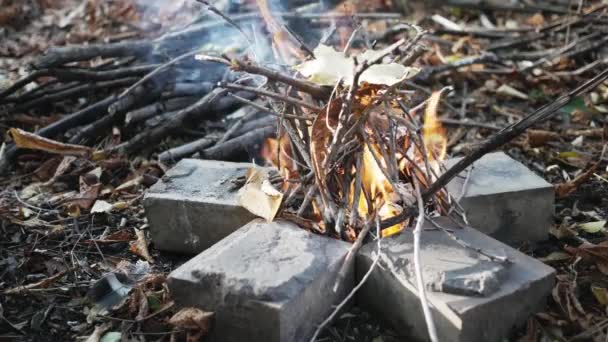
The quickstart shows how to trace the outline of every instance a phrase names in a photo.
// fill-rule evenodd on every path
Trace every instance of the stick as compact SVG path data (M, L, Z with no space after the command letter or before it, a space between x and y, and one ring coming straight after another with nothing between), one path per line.
M307 81L291 77L279 71L267 68L254 64L241 61L237 59L235 59L231 62L236 65L232 69L244 71L253 74L265 76L269 79L284 83L304 92L308 93L315 97L324 99L328 97L329 93L329 90L323 87Z
M318 112L321 108L296 98L290 97L262 89L257 88L253 87L240 85L232 83L228 83L220 82L219 86L224 88L229 89L241 90L251 92L259 95L268 97L272 98L306 108L311 109Z
M158 156L159 161L166 163L172 161L174 162L182 158L193 154L216 143L218 137L212 137L206 136L202 138L191 142L187 144L176 147L163 152Z
M459 174L476 161L486 154L507 143L524 132L530 127L549 118L561 108L570 102L573 98L589 92L607 79L608 79L608 69L605 70L575 89L552 102L542 107L520 120L520 121L505 128L489 139L469 155L466 156L440 176L429 188L424 191L423 198L427 199L442 188L453 178Z
M348 270L351 269L354 261L354 257L363 244L363 242L368 233L370 229L371 225L368 224L363 227L356 240L350 248L346 256L338 273L338 275L333 287L333 292L336 294L339 288L347 274Z
M418 212L419 212L416 224L413 232L414 242L414 263L418 294L423 311L426 324L430 340L433 342L438 342L437 332L436 328L426 295L426 291L423 278L420 251L420 243L423 223L425 218L424 211L424 201L422 196L419 182L417 177L412 177L414 184L418 205Z
M150 145L158 142L168 135L181 127L185 120L213 106L213 104L226 92L225 90L215 89L195 103L179 111L170 117L169 120L158 127L140 133L127 142L119 145L111 149L108 153L116 152L131 153Z
M329 315L327 319L322 322L318 327L310 341L311 342L315 342L318 336L325 326L331 322L340 311L351 299L356 293L365 283L371 275L378 263L382 252L381 245L381 241L379 217L376 214L375 219L376 229L377 249L377 253L370 267L361 280L352 290L345 298L344 300L337 305L333 312ZM369 221L366 225L370 225Z
M201 154L204 159L223 160L230 159L239 153L250 150L254 145L259 145L267 138L276 133L276 129L272 126L260 128L212 147L205 149Z

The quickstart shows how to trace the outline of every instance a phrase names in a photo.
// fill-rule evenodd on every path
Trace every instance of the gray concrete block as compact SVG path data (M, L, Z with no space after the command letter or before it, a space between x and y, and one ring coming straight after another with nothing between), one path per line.
M212 332L212 341L240 341L291 342L308 341L319 323L329 315L333 306L339 303L353 287L354 266L338 293L333 293L332 288L343 260L350 246L347 242L313 234L285 221L267 223L260 219L256 219L189 261L171 273L168 282L172 297L178 305L198 307L215 313L215 325Z
M465 211L471 226L503 242L511 244L527 241L537 241L546 239L550 228L553 222L554 206L554 189L552 185L534 173L525 166L511 158L503 152L498 152L486 155L474 164L460 204ZM462 192L467 173L465 171L449 183L447 189L456 199ZM461 158L447 160L445 163L448 168Z
M508 336L512 328L524 323L531 314L542 309L547 295L551 292L556 272L550 267L474 229L459 229L448 219L438 217L437 222L450 229L463 241L497 255L506 256L513 262L508 266L491 262L472 251L463 247L440 230L423 230L421 252L424 280L428 290L427 294L438 330L439 340L443 342L457 342L499 341ZM413 260L413 237L411 229L400 234L383 239L383 252L394 267L377 267L357 294L358 304L377 314L391 324L397 332L418 340L428 341L426 326L417 294ZM368 244L361 249L356 258L356 278L362 277L372 264L376 244ZM475 296L458 295L454 293L467 293ZM431 224L427 222L425 227L430 228Z
M164 177L147 191L144 198L144 205L150 228L151 237L156 247L161 250L189 254L194 254L204 250L230 234L254 218L255 216L239 205L236 198L237 189L232 189L232 180L244 175L251 164L205 160L183 159L174 167L168 171Z

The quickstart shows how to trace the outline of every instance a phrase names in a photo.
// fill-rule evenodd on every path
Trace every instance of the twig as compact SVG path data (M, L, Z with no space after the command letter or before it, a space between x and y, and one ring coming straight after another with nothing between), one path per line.
M273 80L287 84L299 90L310 94L315 97L325 99L329 94L328 89L307 81L291 77L279 71L271 69L236 59L232 60L233 69L247 72L253 74L261 75L266 77L270 80Z
M376 234L377 246L377 251L376 256L373 261L370 267L360 281L344 299L334 310L317 328L310 341L311 342L315 342L318 336L325 326L327 326L365 283L371 275L378 263L382 252L381 243L382 237L381 239L379 216L375 215ZM369 222L365 225L371 225L371 222Z
M139 86L164 70L173 65L176 64L185 59L193 56L200 52L199 50L194 50L196 51L191 51L181 55L159 66L138 81L132 85L119 95L119 99L123 98L132 92Z
M372 226L368 224L363 227L356 240L350 248L346 256L338 273L338 275L333 287L333 292L336 293L344 280L348 272L348 270L352 268L354 260L356 254L363 244L363 242L367 235L371 227Z
M228 89L233 89L246 91L254 93L259 95L273 98L289 103L311 109L318 112L322 109L314 105L308 103L302 100L265 90L253 87L240 85L232 83L219 82L219 86Z
M427 216L428 221L436 228L442 231L458 244L464 248L472 251L480 255L487 257L491 261L501 263L509 263L510 261L506 256L502 256L494 255L480 248L475 247L456 236L453 232L446 228L441 225L431 218Z
M247 42L255 59L258 59L255 53L254 44L250 38L242 28L234 21L220 10L216 7L206 0L195 0L205 5L212 12L216 14L226 21L229 25L236 29L244 38Z
M158 157L159 161L163 162L176 161L180 159L185 156L191 155L195 153L216 143L218 137L214 136L212 137L206 136L202 138L191 142L187 144L170 149L161 153Z
M575 89L533 112L516 123L505 128L489 139L477 149L454 165L444 173L428 188L423 192L423 198L427 199L446 185L449 181L487 153L507 143L527 130L528 128L549 118L561 108L567 104L575 97L586 93L593 89L603 82L608 78L608 68L602 72Z
M417 178L413 177L414 186L418 204L418 218L413 232L414 248L414 263L418 294L423 311L429 337L432 342L437 342L439 341L436 328L426 295L426 291L423 278L420 251L420 242L425 215L424 212L424 201L421 192L420 185Z

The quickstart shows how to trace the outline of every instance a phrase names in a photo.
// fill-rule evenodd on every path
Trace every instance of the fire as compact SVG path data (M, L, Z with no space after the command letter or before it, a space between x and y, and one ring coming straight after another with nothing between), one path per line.
M422 160L439 161L445 158L447 146L446 132L437 117L437 110L441 92L436 92L429 98L424 115L424 124L422 131L424 150L414 143L413 134L404 127L399 132L399 146L391 157L397 160L388 160L386 137L378 133L389 130L389 120L380 113L371 114L364 129L366 133L361 136L360 162L346 170L344 164L334 166L335 170L332 177L328 176L329 167L319 162L317 187L323 186L326 192L313 200L309 211L302 211L306 217L325 229L322 195L329 201L340 204L349 211L345 214L352 219L356 208L356 220L345 220L350 223L365 221L377 215L383 220L391 218L402 213L405 207L413 204L416 200L411 183L411 177L417 177L423 187L427 186L432 176L423 174L424 167L418 167L412 163L422 166ZM322 161L327 155L327 146L331 142L337 122L337 115L342 107L340 102L334 101L320 112L309 133L312 138L310 154L317 155ZM297 165L294 161L289 137L285 134L278 139L267 139L262 152L263 157L272 165L278 168L285 179L297 179ZM374 93L367 88L360 90L355 99L359 114L373 103ZM403 230L411 220L407 219L403 222L381 230L383 237L395 234ZM343 231L358 232L357 226L347 226L339 228ZM348 189L342 189L341 184L343 177L349 177ZM391 163L396 167L395 174L390 175ZM433 171L437 172L438 163L433 163ZM358 185L360 188L359 193L355 194ZM399 185L399 191L393 187ZM444 202L439 198L440 205ZM361 184L357 184L359 177Z
M447 141L445 129L442 126L437 117L437 108L439 103L441 92L437 91L432 94L426 107L423 130L423 139L425 148L427 152L427 156L430 161L436 160L440 161L444 160L447 152Z
M289 188L289 184L288 180L292 178L291 173L297 171L295 163L292 157L292 153L290 141L287 134L283 134L279 139L273 138L267 138L262 146L260 154L263 159L269 164L277 168L284 180L283 190L287 190Z
M386 163L375 145L371 145L371 149L366 144L363 150L361 170L353 170L356 172L361 172L361 186L362 188L357 205L358 215L366 219L377 207L378 214L383 220L399 214L403 209L397 204L398 198L390 182L378 164L376 157L384 167ZM398 224L385 229L382 232L383 236L395 234L403 229L404 225ZM355 182L353 179L351 187L351 195L354 191L355 187ZM366 193L373 207L368 209L368 201ZM350 196L349 204L352 204L354 196Z

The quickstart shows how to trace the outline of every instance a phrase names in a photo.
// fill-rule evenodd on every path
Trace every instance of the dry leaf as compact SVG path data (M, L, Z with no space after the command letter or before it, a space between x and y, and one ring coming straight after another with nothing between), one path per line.
M497 94L517 98L524 100L528 100L529 99L528 95L506 84L503 84L496 90Z
M104 333L110 329L112 325L111 323L106 323L95 327L95 329L93 333L87 338L86 342L99 342L101 339Z
M88 157L93 153L93 149L85 146L67 144L59 142L46 138L15 128L11 128L10 133L17 147L22 148L45 151L50 153L54 153L66 155L70 155L82 157Z
M603 305L608 305L608 291L606 288L602 287L595 286L591 286L591 290L595 297L598 302Z
M91 213L108 213L113 209L113 205L103 200L97 200L91 209Z
M564 246L564 250L567 252L582 258L584 260L595 263L600 271L604 274L608 275L608 241L604 241L598 244L585 243L577 247Z
M247 183L238 191L237 196L238 203L246 209L257 216L264 218L269 222L273 220L282 204L283 194L274 188L268 179L268 174L267 170L253 167L247 171Z
M537 27L543 26L545 23L545 19L542 13L537 13L527 19L526 22L531 25Z
M143 180L143 176L138 176L118 186L114 191L115 192L126 190L139 185Z
M561 137L558 133L550 131L540 130L535 130L531 129L527 131L528 142L531 148L543 146L548 142L555 141L560 141Z
M149 253L148 247L148 243L145 235L145 231L141 229L135 229L135 233L137 238L137 240L130 243L129 251L135 254L140 256L151 264L155 262L154 261Z
M579 225L580 228L586 232L592 234L605 231L606 220L602 220L600 221L590 222L582 224Z
M213 317L214 313L212 312L206 312L202 310L195 308L184 308L178 312L170 318L169 323L174 326L179 328L186 329L200 330L206 333L209 331L211 318Z
M572 180L567 182L555 185L556 197L559 198L563 198L567 196L576 190L578 186L588 180L596 171L599 165L598 163L593 164L588 170L580 174Z
M88 184L84 176L80 176L80 192L76 195L77 196L68 202L70 206L76 205L81 209L90 209L97 199L99 195L102 185L99 183L92 184Z
M315 59L303 63L298 66L297 70L311 81L320 85L333 86L341 79L348 84L352 82L355 70L355 58L359 64L375 59L385 52L369 50L355 57L347 57L343 52L337 51L332 47L321 44L314 50ZM395 63L370 65L359 77L359 83L367 82L371 84L392 85L404 79L410 78L417 74L419 70L416 68L408 67Z

